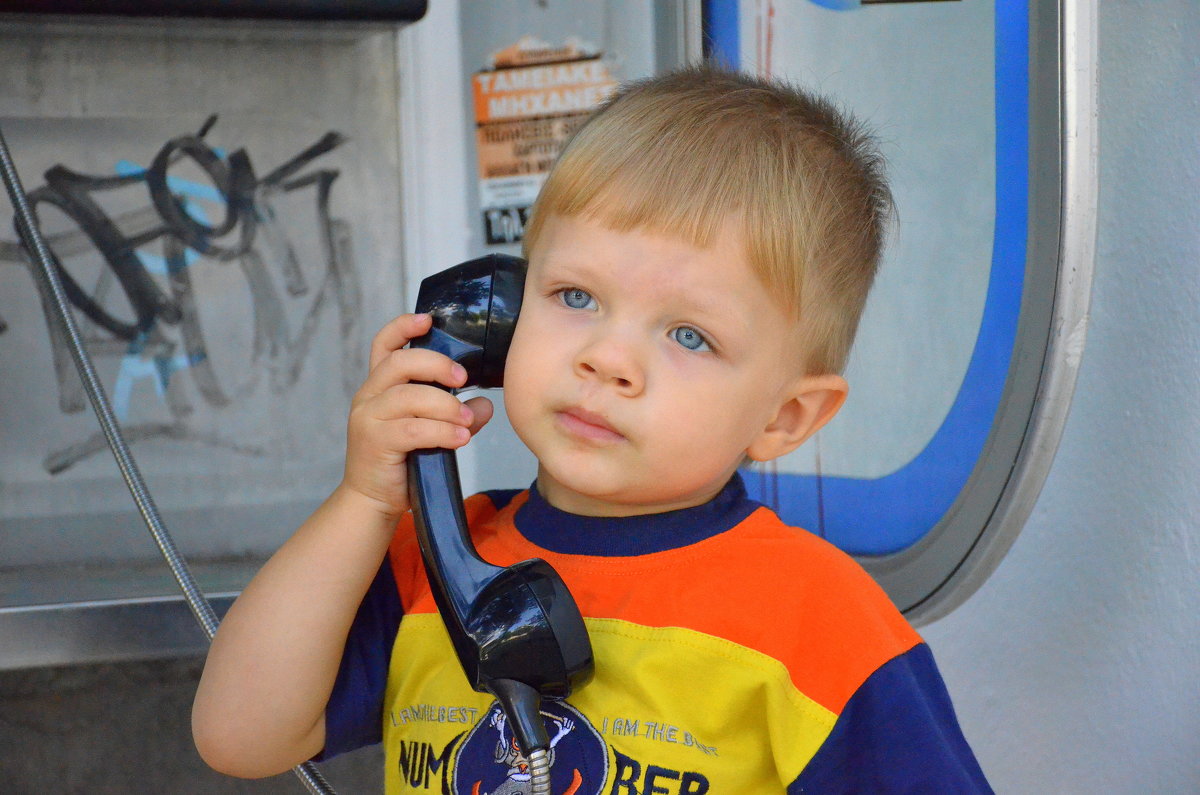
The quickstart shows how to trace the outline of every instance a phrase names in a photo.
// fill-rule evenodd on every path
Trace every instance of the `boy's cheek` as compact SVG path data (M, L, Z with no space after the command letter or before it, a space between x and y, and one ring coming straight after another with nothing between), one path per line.
M547 378L559 365L554 364L562 359L562 350L563 331L546 324L540 313L530 316L527 323L524 315L519 323L507 356L504 382L509 383L510 378L519 381L539 380Z
M516 397L524 393L523 386L528 384L530 380L538 377L537 353L519 339L515 338L507 356L504 378L505 392L505 399L507 403L510 394Z
M545 381L547 369L539 359L538 350L519 344L515 339L506 364L504 379L504 400L505 410L510 422L520 436L521 426L537 413L538 396L547 394Z
M515 381L528 377L528 364L531 358L536 355L536 351L531 349L537 336L536 325L536 318L522 313L506 356L505 369L505 375L506 395L508 385L511 379Z

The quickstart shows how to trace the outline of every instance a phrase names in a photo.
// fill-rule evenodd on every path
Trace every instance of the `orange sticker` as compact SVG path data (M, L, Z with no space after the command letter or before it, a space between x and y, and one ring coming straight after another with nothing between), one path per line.
M601 55L572 38L565 45L554 47L530 37L524 37L516 44L492 54L492 68L475 73L472 78L479 170L480 197L486 238L488 244L514 243L522 239L528 212L550 168L569 138L595 109L615 90L617 83L610 75Z

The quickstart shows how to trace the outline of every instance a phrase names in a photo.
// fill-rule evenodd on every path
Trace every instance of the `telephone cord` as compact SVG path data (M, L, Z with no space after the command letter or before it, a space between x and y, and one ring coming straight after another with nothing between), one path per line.
M529 754L528 760L531 778L531 795L552 795L550 776L551 766L547 749L536 749Z

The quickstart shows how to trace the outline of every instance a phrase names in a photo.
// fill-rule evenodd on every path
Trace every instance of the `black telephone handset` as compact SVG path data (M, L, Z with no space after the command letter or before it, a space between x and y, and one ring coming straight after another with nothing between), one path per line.
M467 528L455 453L445 449L416 450L408 455L409 491L419 544L433 594L467 679L475 690L492 694L502 706L525 754L550 745L539 711L541 697L564 698L590 679L594 667L590 640L576 603L557 572L544 560L531 559L506 568L487 563L476 552ZM412 341L410 346L440 351L461 364L468 372L467 386L498 387L503 381L504 361L514 331L522 297L526 265L521 258L494 254L463 263L422 281L415 310L433 314L434 326L428 334Z

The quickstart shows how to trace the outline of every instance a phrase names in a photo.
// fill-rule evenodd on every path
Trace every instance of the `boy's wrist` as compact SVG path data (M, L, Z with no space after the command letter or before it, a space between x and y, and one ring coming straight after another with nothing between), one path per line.
M384 500L366 493L343 480L334 490L327 501L331 507L349 512L363 521L375 520L386 524L389 528L395 525L407 511L407 499L404 500L405 505L399 506L393 501Z

